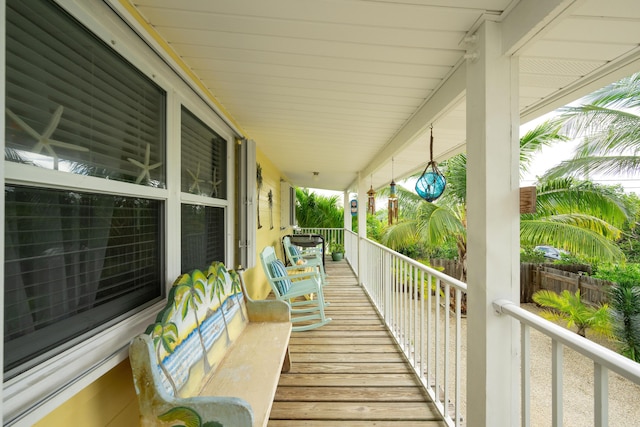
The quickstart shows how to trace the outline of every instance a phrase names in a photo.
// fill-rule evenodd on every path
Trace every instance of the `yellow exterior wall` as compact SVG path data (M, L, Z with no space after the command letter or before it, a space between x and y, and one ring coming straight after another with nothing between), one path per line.
M77 426L90 427L139 427L139 416L138 403L133 384L130 364L127 359L84 389L33 426L38 427Z
M259 195L259 202L260 222L262 227L257 230L256 259L256 266L246 271L243 277L250 297L254 299L264 299L271 291L265 276L258 256L265 246L274 246L276 253L280 259L283 259L281 240L282 236L291 233L291 229L280 230L281 222L281 186L280 181L281 177L281 173L275 166L258 148L256 155L257 163L261 165L263 181L262 189ZM271 222L269 205L268 200L268 194L270 190L273 192L273 203L272 212L273 228L271 228Z

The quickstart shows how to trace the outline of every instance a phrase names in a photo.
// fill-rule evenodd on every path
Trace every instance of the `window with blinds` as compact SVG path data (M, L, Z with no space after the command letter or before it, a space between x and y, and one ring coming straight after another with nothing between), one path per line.
M66 344L75 337L85 334L113 319L161 296L162 273L161 220L163 202L127 197L19 186L6 184L5 189L5 281L4 356L5 372L19 366L23 368L40 355Z
M137 184L162 188L166 186L165 160L166 96L164 91L52 2L45 0L6 0L6 161L67 172L69 185L65 189L49 188L48 182L34 182L28 186L14 184L8 176L5 184L4 379L13 377L162 298L164 290L164 201L147 199L129 194L99 194L77 186L84 185L71 174L88 175L131 183L132 193L141 193Z
M165 93L147 77L51 2L43 0L30 1L8 0L6 10L6 144L5 155L7 160L75 173L164 188L166 184L165 167Z
M225 263L225 208L187 204L182 204L181 213L181 270L183 274L196 269L207 269L213 260Z
M226 167L227 149L227 141L207 126L186 108L182 107L181 116L181 160L182 164L181 171L181 192L195 194L220 199L227 199L227 171Z

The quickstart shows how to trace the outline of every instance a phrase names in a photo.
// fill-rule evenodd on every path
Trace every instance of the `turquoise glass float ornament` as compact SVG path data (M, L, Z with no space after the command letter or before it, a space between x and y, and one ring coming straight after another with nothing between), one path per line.
M434 140L433 135L433 126L431 126L430 145L430 160L427 164L422 174L417 181L415 187L416 193L423 199L429 202L432 202L439 198L444 192L446 185L446 180L444 176L437 167L437 163L433 159L433 144Z
M446 185L446 179L438 169L434 161L429 163L416 183L415 188L416 192L420 197L429 202L432 202L439 198L444 192ZM431 166L431 170L429 170L429 166Z

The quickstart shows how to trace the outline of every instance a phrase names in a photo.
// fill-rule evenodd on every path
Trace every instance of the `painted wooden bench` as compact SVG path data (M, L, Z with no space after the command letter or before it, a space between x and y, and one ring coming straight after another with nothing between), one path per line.
M223 264L214 262L207 272L197 270L179 277L171 289L166 306L157 316L157 321L131 342L129 351L135 387L139 401L142 426L233 427L266 426L280 374L290 369L288 345L292 328L289 306L282 300L255 301L250 299L238 273L232 270L228 271Z

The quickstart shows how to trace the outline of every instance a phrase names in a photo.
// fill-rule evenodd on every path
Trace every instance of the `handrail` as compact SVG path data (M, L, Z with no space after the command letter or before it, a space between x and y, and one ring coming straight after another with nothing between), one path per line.
M577 334L544 319L520 307L516 304L508 300L502 299L493 302L493 306L498 314L507 314L530 326L601 365L614 372L640 385L640 364L633 361L609 349L594 343L587 339Z

